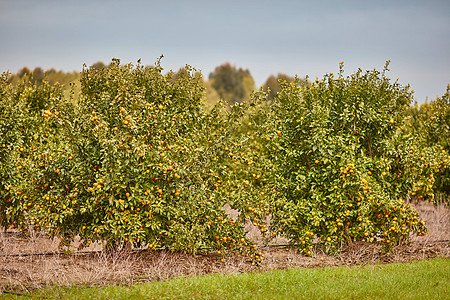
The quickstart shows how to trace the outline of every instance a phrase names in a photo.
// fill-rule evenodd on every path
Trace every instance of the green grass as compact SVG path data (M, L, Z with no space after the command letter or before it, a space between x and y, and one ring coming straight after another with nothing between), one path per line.
M372 265L361 267L332 267L312 269L295 269L233 275L214 274L201 277L179 278L163 282L155 282L128 287L114 286L91 288L74 287L70 288L54 288L35 292L29 296L36 298L45 297L63 299L306 299L421 299L450 299L450 259L442 258L409 263L397 264Z

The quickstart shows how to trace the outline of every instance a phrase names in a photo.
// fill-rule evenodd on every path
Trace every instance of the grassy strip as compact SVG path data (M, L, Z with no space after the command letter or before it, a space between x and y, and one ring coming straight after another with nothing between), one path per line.
M36 292L30 296L34 298L85 299L303 299L307 298L318 299L377 299L381 298L398 299L449 299L450 291L450 259L441 258L410 263L379 265L372 265L361 267L332 267L312 269L294 269L234 275L213 274L201 277L187 278L179 278L163 282L155 282L128 287L112 286L97 288L55 288Z

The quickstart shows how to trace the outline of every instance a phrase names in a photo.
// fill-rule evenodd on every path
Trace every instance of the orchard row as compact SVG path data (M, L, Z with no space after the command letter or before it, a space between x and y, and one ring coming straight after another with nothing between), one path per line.
M384 71L357 72L348 77L331 74L310 83L306 81L280 82L280 91L274 101L267 101L265 91L254 92L248 102L228 108L220 102L211 109L205 107L203 81L189 65L181 72L164 74L158 60L155 67L123 65L116 59L108 68L82 70L80 95L67 97L60 87L44 83L36 87L28 77L16 85L7 84L8 74L2 74L0 97L0 221L2 226L26 231L33 228L61 238L64 246L80 235L83 247L95 241L106 241L108 247L116 248L128 243L153 249L163 248L194 253L214 250L223 255L230 251L239 251L258 262L262 257L243 229L248 222L257 227L266 241L278 236L286 237L305 255L311 254L313 238L318 238L328 251L336 251L344 243L360 240L383 243L386 250L409 237L410 233L426 234L426 226L409 202L413 199L434 200L448 197L448 146L441 134L448 134L449 101L447 93L424 113L416 110L414 123L411 107L412 91L387 78Z

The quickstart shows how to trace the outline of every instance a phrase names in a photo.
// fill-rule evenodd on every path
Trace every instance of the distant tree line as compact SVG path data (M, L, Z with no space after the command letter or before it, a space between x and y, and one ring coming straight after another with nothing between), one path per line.
M52 69L44 71L41 67L37 67L32 70L26 67L21 69L16 73L8 77L8 82L13 84L21 80L26 76L30 78L32 83L40 86L44 79L51 85L58 83L62 85L67 85L70 83L75 82L79 80L80 76L79 72L75 71L71 72L66 72L59 70Z
M206 98L209 104L213 104L222 99L229 105L242 102L249 98L251 93L256 89L256 84L249 70L236 67L228 62L216 67L214 71L210 73L207 80L204 80L206 91ZM79 81L80 77L80 72L75 71L71 72L58 71L53 68L45 71L41 68L37 67L32 70L26 67L24 67L15 74L11 74L8 78L9 83L17 83L25 77L31 78L31 82L39 87L44 79L51 85L58 83L66 87ZM279 72L277 76L271 74L262 87L268 94L267 100L272 101L280 90L280 82L285 82L289 83L294 81L294 77ZM109 66L100 61L91 65L90 68L97 69L102 69ZM182 67L177 73L184 71Z

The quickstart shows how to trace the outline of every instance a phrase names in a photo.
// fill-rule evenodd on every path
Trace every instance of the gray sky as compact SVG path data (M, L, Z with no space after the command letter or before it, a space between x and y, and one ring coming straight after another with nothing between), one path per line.
M271 74L284 73L290 75L320 77L329 72L337 73L340 61L344 61L345 75L351 75L359 66L363 69L382 69L386 60L391 59L389 77L393 79L399 78L402 84L410 83L416 94L416 101L422 104L427 96L431 99L443 95L450 80L450 1L418 0L303 1L275 0L269 1L231 0L223 1L179 0L149 1L129 0L125 1L85 0L72 1L58 0L0 0L0 71L16 72L25 65L31 69L38 66L47 69L53 68L66 71L81 70L83 63L90 65L98 61L109 63L113 57L120 58L123 63L134 62L141 58L143 64L150 65L163 53L162 67L177 70L187 64L199 69L206 79L215 67L226 62L249 70L259 87Z

